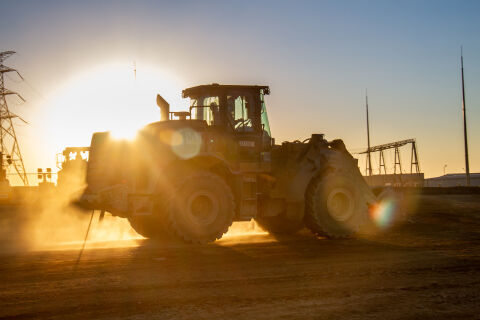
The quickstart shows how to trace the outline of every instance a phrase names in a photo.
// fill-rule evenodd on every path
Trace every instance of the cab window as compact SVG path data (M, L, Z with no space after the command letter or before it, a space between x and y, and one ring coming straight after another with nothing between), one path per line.
M201 120L205 120L208 125L212 125L219 121L218 111L219 109L219 96L204 96L200 97L191 99L192 113L191 119Z
M268 138L271 138L271 131L270 129L268 117L265 103L264 98L263 89L260 94L261 110L261 121L262 131L264 136L268 136Z
M254 105L253 100L251 95L246 95L242 94L236 95L237 94L227 95L227 114L228 120L232 126L235 132L254 132L254 120Z

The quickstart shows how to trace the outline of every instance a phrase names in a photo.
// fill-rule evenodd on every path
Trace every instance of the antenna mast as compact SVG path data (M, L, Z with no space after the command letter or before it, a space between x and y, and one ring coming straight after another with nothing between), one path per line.
M135 60L133 65L134 69L133 72L134 70L134 79L136 80L137 71L136 62Z
M470 171L469 166L468 145L467 132L466 111L465 94L464 77L463 56L463 45L461 48L461 68L462 90L462 99L463 97L462 104L463 117L464 139L465 158L466 178L466 185L470 187Z
M17 118L26 123L24 120L9 110L6 97L8 95L15 95L23 101L25 102L25 99L17 93L5 88L4 75L9 72L15 72L23 81L23 78L16 69L8 67L3 64L3 61L15 53L14 51L7 51L3 52L0 52L0 171L0 183L8 182L6 177L10 164L15 169L16 173L22 181L24 185L28 185L28 180L15 131L12 119Z
M367 146L367 171L369 176L373 175L372 174L371 158L370 147L370 141L369 122L369 118L368 99L368 92L366 89L366 110L367 130L367 141L368 145Z

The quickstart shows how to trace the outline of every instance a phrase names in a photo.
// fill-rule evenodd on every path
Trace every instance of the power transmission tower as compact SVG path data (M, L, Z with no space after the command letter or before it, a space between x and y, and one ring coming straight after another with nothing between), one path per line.
M10 167L13 167L16 173L22 181L24 185L28 185L28 180L15 131L12 119L17 118L24 122L24 120L9 110L6 97L9 95L15 95L25 102L25 100L17 93L5 88L4 77L5 74L11 72L17 73L17 74L23 81L23 78L17 70L6 66L3 63L5 59L16 53L13 51L0 52L0 166L1 170L0 177L0 182L8 182L6 176Z
M416 173L420 173L420 167L419 163L416 143L415 139L409 139L405 140L389 143L370 147L365 151L358 153L359 154L367 154L367 156L372 153L376 152L380 152L379 159L379 165L378 170L380 175L383 167L384 174L387 174L386 169L385 162L385 158L383 152L384 150L393 149L395 153L394 158L394 170L393 174L397 174L397 166L399 169L399 173L402 174L402 167L399 148L409 144L412 146L411 151L411 161L410 174L413 174L413 169L415 169Z

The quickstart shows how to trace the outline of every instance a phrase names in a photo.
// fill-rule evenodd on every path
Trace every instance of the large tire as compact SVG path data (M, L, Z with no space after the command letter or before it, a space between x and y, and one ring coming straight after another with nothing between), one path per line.
M161 226L161 222L157 217L153 216L137 216L133 217L129 217L128 219L132 227L137 233L146 238L153 239L160 239L165 237L165 232Z
M291 235L296 233L301 230L304 226L303 221L293 221L281 215L277 216L269 217L261 217L254 219L260 227L271 234L276 235Z
M368 207L361 189L357 186L353 177L345 173L331 172L324 176L321 176L315 179L308 188L306 196L306 207L305 224L315 235L333 238L341 238L348 237L358 231L359 226L363 224L367 219Z
M221 238L223 234L227 232L233 221L235 214L235 204L233 195L231 189L221 177L213 173L206 171L192 173L192 174L175 185L171 193L168 205L168 213L167 217L169 230L187 242L201 244L211 242Z
M168 214L166 202L166 198L158 194L154 202L152 215L129 215L128 219L133 229L139 234L146 238L157 240L166 240L168 241L175 240L175 238L169 231L167 227L167 214Z

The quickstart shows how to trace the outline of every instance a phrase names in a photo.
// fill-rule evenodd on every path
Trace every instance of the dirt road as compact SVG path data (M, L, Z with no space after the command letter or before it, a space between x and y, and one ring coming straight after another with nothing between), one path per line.
M480 318L480 200L478 196L423 196L420 207L400 225L379 234L364 233L359 239L341 240L316 239L307 232L279 241L266 234L229 236L214 244L203 246L191 246L176 244L162 245L143 240L117 241L114 248L96 248L89 244L76 270L74 266L79 251L66 246L62 250L4 253L0 256L0 318L99 319L324 319L439 319Z

